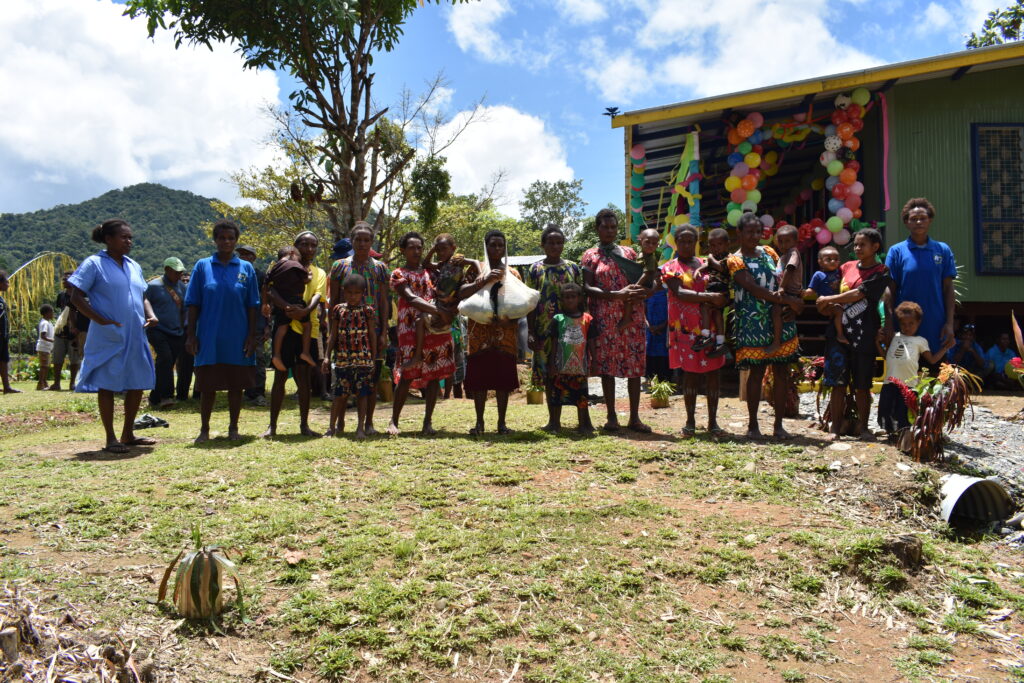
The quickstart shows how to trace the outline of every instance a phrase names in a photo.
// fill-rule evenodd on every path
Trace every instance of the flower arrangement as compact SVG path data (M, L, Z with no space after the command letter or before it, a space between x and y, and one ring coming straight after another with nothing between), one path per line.
M913 387L893 378L889 378L899 389L907 405L910 427L907 448L916 461L921 462L941 458L943 451L943 432L949 433L961 426L967 409L971 407L973 419L973 407L970 394L981 390L982 384L980 378L958 366L942 363L937 377L929 377L926 372Z

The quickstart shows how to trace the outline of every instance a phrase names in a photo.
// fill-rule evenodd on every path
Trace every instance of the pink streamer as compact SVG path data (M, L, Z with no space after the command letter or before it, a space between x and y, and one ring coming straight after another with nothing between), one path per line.
M887 110L887 102L884 92L878 92L881 104L883 143L883 180L884 202L884 211L890 210L889 183L888 175L889 165L889 149L890 145L889 130L889 124Z

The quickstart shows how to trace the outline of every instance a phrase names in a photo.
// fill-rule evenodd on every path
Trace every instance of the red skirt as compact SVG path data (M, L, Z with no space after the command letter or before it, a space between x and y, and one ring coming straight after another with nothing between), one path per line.
M515 356L503 352L497 349L492 348L477 353L467 357L467 363L465 379L463 384L465 391L516 391L519 387L519 382Z

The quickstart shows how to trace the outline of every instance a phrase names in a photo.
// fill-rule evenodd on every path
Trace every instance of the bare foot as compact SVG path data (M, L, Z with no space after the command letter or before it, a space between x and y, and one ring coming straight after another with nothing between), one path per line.
M300 428L300 435L315 438L319 438L323 435L310 429L307 424Z
M646 434L652 433L652 429L647 425L638 419L637 420L631 421L627 424L627 428L635 432Z
M393 419L392 421L390 421L386 430L387 434L391 436L397 436L401 433L399 428Z
M365 436L374 436L380 433L374 428L373 424L367 424L364 430Z
M22 391L11 387L8 387L3 390L4 395L5 394L13 394L22 393Z
M774 342L768 346L764 348L764 353L769 356L770 356L778 352L782 345L778 342Z
M334 430L333 435L336 438L342 438L344 434L344 428L343 426L339 426L338 428Z
M287 368L279 356L273 356L271 363L275 369L282 372L287 371Z
M584 424L578 426L576 430L579 434L584 435L592 435L596 432L592 424Z
M833 432L827 432L822 438L827 442L835 442L841 440L841 435L837 433Z
M317 364L315 360L307 353L301 353L299 356L300 359L310 365L315 367Z
M836 340L839 343L845 345L849 345L850 343L844 334L838 334Z
M872 442L877 440L874 434L869 430L863 430L857 438L862 441L867 441Z
M324 434L324 437L331 437L335 435L336 431L334 427L330 427Z
M502 424L497 427L497 434L502 435L509 435L513 433L506 425Z
M761 440L763 436L758 426L754 425L749 427L745 435L748 439L757 440Z
M209 430L202 430L199 434L194 441L196 445L204 443L210 440Z
M561 428L560 424L550 422L541 427L541 430L552 434L556 434L560 432Z
M773 436L775 439L786 440L791 439L793 436L780 425L774 428L773 432Z
M617 417L610 417L603 426L602 429L609 432L616 432L620 431L620 425L618 421Z
M472 436L479 436L483 435L485 431L485 427L482 422L478 422L474 427L470 429L469 434Z
M364 430L361 428L356 430L354 437L358 440L362 440L366 438L366 434Z
M432 426L430 422L425 421L421 430L421 435L426 436L434 436L438 433Z
M276 437L276 427L269 427L261 436L262 439L266 439L268 440L272 439Z

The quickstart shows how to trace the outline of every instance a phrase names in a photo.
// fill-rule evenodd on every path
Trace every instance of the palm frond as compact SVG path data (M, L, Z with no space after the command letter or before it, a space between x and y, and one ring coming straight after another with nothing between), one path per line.
M45 303L52 303L62 288L61 279L63 272L76 270L78 264L72 257L64 253L47 251L39 254L32 259L18 267L9 277L10 287L6 298L10 306L12 330L23 332L34 328L38 320L40 306Z

